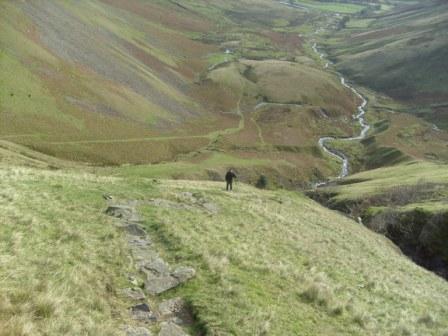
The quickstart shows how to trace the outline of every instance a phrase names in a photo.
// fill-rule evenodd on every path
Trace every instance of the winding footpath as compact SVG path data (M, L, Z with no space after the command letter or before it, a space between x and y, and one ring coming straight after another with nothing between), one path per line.
M341 171L338 178L343 178L349 175L349 158L342 152L334 149L329 146L329 143L335 140L352 141L356 141L364 139L369 131L370 127L365 118L367 102L366 98L360 94L356 88L348 84L342 74L337 73L340 79L341 84L352 91L361 100L361 104L357 108L357 114L352 117L358 121L361 127L361 131L358 136L346 138L344 137L335 137L325 136L320 138L318 142L319 145L326 153L342 162ZM325 69L329 68L330 62L325 59L325 55L323 53L319 52L317 43L314 43L312 47L313 51L318 54L320 59L326 61L324 67ZM326 182L321 182L315 186L321 186L326 184Z

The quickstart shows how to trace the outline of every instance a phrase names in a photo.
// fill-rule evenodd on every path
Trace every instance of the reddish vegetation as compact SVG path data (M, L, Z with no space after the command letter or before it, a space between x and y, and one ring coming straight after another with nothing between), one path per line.
M352 38L355 42L357 40L361 40L376 39L385 37L392 36L404 33L407 31L407 27L393 27L395 28L390 28L360 33L354 34L351 35L351 40Z
M295 33L283 33L271 31L267 31L262 33L263 36L268 37L275 46L284 48L290 52L294 51L298 49L302 49L302 45L303 41L299 35Z

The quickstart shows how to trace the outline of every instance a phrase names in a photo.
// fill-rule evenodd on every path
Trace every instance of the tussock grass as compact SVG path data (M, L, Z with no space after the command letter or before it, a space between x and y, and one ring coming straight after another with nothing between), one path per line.
M53 172L1 166L0 171L0 208L2 213L0 228L0 336L51 335L120 335L119 325L126 320L125 310L127 302L118 296L118 289L125 285L128 268L127 251L123 239L109 218L102 214L104 206L100 191L103 186L113 184L113 179L97 178L92 175Z

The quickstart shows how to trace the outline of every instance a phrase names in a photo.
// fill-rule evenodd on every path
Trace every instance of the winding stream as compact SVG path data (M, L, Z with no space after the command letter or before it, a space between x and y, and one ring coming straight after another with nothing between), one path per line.
M361 99L361 104L357 108L357 114L352 117L358 121L361 127L361 131L359 135L354 137L344 138L346 137L335 137L325 136L320 138L318 142L319 146L328 154L336 158L342 162L341 171L338 178L346 177L349 173L349 160L347 156L342 152L329 147L329 143L335 140L354 141L361 140L365 138L371 126L366 122L365 115L366 112L365 109L367 105L367 100L352 86L348 84L342 74L338 73L337 74L340 78L341 84L352 91L355 95ZM324 68L327 69L329 66L330 62L325 60L325 55L318 50L317 43L314 43L312 47L313 51L318 54L320 59L326 61ZM321 182L316 185L319 186L326 184L326 182Z

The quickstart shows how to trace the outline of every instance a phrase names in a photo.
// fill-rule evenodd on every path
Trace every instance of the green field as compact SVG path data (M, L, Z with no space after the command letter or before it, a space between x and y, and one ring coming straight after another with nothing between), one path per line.
M358 12L362 10L366 6L351 3L331 2L324 2L308 0L294 0L294 3L306 7L321 11L326 11L347 14L353 14Z

